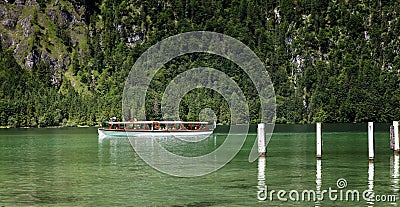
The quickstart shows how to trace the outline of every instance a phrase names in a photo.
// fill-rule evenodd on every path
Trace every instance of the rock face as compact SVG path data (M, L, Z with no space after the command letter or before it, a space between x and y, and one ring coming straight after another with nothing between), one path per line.
M33 65L36 64L37 64L38 60L38 55L36 51L34 51L28 55L25 59L25 67L28 69L32 69Z
M19 20L21 27L23 31L23 37L28 38L31 33L33 32L33 28L31 24L32 16L33 15L30 15L26 16L26 17Z
M1 42L4 48L11 48L14 52L14 56L19 64L26 69L31 70L35 64L41 61L48 62L52 73L52 81L53 85L60 85L61 81L61 73L67 70L70 65L72 52L81 52L80 44L84 44L86 40L86 36L87 26L84 20L84 6L79 6L73 5L68 1L59 0L53 1L49 0L44 7L40 7L36 0L17 0L13 1L9 0L0 1L0 36Z
M16 29L19 18L21 15L21 10L17 9L10 8L6 3L4 7L4 5L0 6L0 37L2 38L4 46L8 47L9 46L14 43L13 42L11 38L9 34L13 32Z
M16 0L15 3L17 5L25 5L25 0Z

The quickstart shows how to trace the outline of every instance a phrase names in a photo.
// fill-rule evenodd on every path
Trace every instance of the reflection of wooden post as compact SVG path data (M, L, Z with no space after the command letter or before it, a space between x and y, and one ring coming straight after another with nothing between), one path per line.
M264 157L262 157L258 159L258 177L259 185L263 186L265 185L265 172L266 162L266 158ZM264 181L264 182L260 182L260 181Z
M266 162L265 157L259 157L258 162L258 184L257 189L258 187L257 195L257 199L260 201L265 201L267 198L267 187L265 181L265 174Z
M316 152L316 156L318 159L322 158L322 135L321 124L322 123L318 122L316 124L316 148L317 148Z
M367 198L367 204L370 204L367 206L373 206L374 202L375 201L373 196L374 194L374 163L372 162L370 162L368 168L368 189L371 194L365 198Z
M400 188L399 181L399 163L400 163L399 159L399 155L397 154L392 156L394 157L392 158L393 162L392 161L391 166L392 174L391 172L392 178L392 192L398 192L399 188Z
M395 154L399 154L400 150L399 135L399 122L397 121L393 121L393 125L394 129L393 131L394 139L394 152Z
M390 157L390 173L392 177L392 178L397 179L399 178L399 155L392 155L394 156Z
M316 162L317 162L316 165L316 198L315 207L319 207L323 198L323 194L321 193L322 181L322 161L321 159L317 159Z
M391 157L391 175L395 182L393 183L395 187L397 187L398 190L399 178L400 175L399 170L399 163L400 163L399 159L399 155L393 155L393 157Z
M260 156L265 156L266 152L265 139L265 124L263 123L259 123L258 126L257 136L258 140L258 152Z
M214 150L216 147L216 134L214 134Z
M374 142L373 131L374 133L373 128L373 122L368 122L368 142L369 156L369 160L372 161L374 160Z

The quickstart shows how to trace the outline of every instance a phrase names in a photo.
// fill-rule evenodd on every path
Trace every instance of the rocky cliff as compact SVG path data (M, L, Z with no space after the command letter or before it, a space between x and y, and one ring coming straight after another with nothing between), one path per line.
M59 0L44 2L33 0L18 0L14 1L2 0L0 3L0 36L3 46L14 50L14 56L19 64L28 70L32 70L34 65L41 61L48 63L52 71L52 81L53 85L61 85L62 73L66 71L71 64L72 53L77 55L80 62L87 51L87 40L88 30L85 21L85 6L78 4L74 4L68 1Z

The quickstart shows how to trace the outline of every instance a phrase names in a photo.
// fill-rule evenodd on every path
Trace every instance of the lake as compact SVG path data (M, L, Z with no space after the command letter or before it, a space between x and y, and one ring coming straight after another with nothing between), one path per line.
M248 158L253 143L256 137L254 125L240 152L230 162L220 169L204 176L184 178L171 176L157 171L143 161L133 149L127 138L106 138L99 141L96 128L0 129L0 206L180 206L397 206L399 198L399 159L389 148L389 124L375 124L375 163L368 163L367 125L366 124L323 124L323 151L322 160L315 160L315 125L277 125L268 147L266 158L249 163ZM228 128L219 126L214 135L196 144L191 143L186 146L171 139L162 140L166 148L178 153L196 156L210 152L222 144L226 137ZM371 192L375 199L370 201ZM314 192L317 197L313 200Z

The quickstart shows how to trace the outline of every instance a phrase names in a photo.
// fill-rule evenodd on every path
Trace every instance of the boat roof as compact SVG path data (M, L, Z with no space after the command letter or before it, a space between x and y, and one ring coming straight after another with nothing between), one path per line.
M127 121L123 122L109 122L109 124L150 124L154 123L167 124L209 124L209 122L192 122L176 121Z

